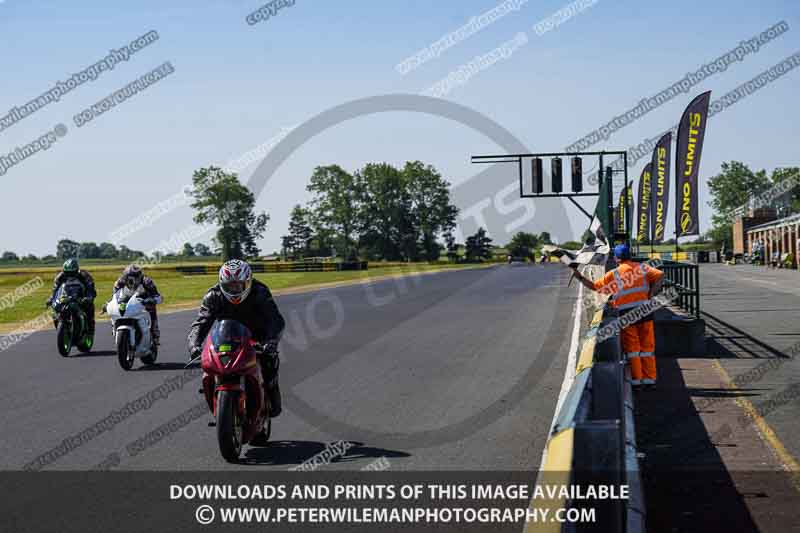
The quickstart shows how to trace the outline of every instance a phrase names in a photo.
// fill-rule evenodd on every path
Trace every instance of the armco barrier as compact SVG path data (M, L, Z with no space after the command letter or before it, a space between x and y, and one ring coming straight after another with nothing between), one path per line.
M591 523L529 523L524 531L573 532L596 531L615 533L638 533L644 531L644 502L638 470L630 375L623 359L618 335L598 341L598 331L617 318L616 310L606 305L605 298L593 292L584 290L581 305L590 313L588 324L582 325L574 379L555 417L553 427L546 446L544 459L537 483L541 485L628 485L629 499L570 501L566 499L535 500L530 503L533 507L551 509L550 513L563 508L594 508L596 520ZM583 273L595 280L604 274L603 267L588 267Z

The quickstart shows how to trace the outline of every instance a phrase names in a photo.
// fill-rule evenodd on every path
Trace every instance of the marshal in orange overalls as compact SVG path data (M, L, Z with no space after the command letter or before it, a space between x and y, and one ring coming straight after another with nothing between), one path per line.
M644 263L638 263L624 259L617 268L606 273L604 277L594 282L594 289L612 296L611 304L620 311L620 316L632 311L649 300L650 288L663 277L663 272ZM655 343L653 316L649 315L622 330L621 335L622 351L631 366L632 385L655 385L656 379Z

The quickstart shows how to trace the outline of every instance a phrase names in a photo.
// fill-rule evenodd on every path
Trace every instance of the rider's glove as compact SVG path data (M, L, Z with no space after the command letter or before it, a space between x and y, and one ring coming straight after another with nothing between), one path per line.
M196 358L202 354L202 348L197 346L195 346L190 349L190 360L192 360Z
M263 344L263 353L267 355L274 356L278 355L278 346L279 342L275 339L273 339L268 341Z

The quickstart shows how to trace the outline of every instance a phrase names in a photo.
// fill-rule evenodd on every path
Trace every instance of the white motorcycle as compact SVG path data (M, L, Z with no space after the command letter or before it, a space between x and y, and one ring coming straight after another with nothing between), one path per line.
M105 309L111 319L118 359L121 367L125 370L131 370L135 358L139 357L144 364L151 365L155 363L157 356L157 346L154 342L151 333L151 317L145 306L146 303L161 304L161 297L146 298L141 287L131 288L126 286L115 292L110 301L105 305Z

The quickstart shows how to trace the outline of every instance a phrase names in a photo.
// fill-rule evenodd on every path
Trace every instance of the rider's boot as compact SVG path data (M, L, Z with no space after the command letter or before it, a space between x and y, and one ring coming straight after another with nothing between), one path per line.
M160 345L160 330L158 322L158 316L155 307L153 307L148 309L151 319L151 334L153 342L156 346Z
M264 390L270 402L270 407L269 417L272 418L277 417L281 411L281 401L279 384L278 385L277 375L269 385L265 381ZM253 437L249 444L252 446L267 446L269 443L265 428L263 428L260 433Z
M276 375L271 384L266 387L271 409L269 414L270 418L274 418L280 415L282 411L282 402L278 378Z
M265 397L269 398L270 406L269 418L277 417L281 412L281 397L278 379L280 362L278 353L264 353L261 366Z
M282 411L280 389L278 381L278 372L279 360L277 354L273 355L263 354L261 368L265 398L270 400L270 409L268 416L271 418L277 417ZM252 446L268 446L268 439L265 428L248 443Z

